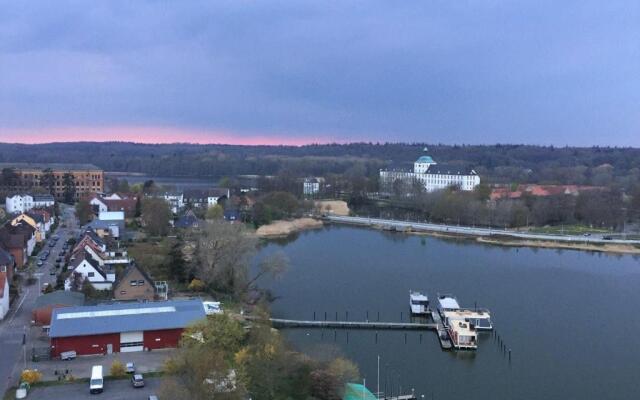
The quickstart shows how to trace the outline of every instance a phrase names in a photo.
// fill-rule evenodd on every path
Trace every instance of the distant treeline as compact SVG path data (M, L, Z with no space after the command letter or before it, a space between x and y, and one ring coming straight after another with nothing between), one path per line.
M82 142L28 145L0 143L0 162L63 162L92 163L107 171L136 172L169 177L218 177L251 174L268 175L323 176L333 174L363 175L372 179L376 177L380 168L411 168L414 160L422 154L425 146L437 162L472 166L487 183L551 183L616 186L627 189L640 182L640 149L628 148L590 147L586 148L521 145L449 145L418 143L406 144L384 143L363 143L296 146L255 146L221 145L167 144L158 145L117 142L100 143Z

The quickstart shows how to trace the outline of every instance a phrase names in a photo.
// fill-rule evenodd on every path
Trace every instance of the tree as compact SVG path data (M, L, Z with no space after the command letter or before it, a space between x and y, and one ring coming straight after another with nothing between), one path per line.
M224 210L222 206L218 204L217 204L208 208L206 214L206 218L207 220L211 220L222 219L224 216Z
M169 230L169 222L171 214L169 204L164 199L156 198L146 198L142 201L141 210L142 223L146 230L152 235L166 235Z
M73 174L68 172L63 175L63 189L64 187L63 196L64 202L68 204L72 204L75 200L76 188Z
M40 181L40 185L48 191L46 192L54 196L55 192L55 177L51 169L52 168L46 168L46 169L42 171L42 175Z
M91 205L87 199L82 199L76 203L75 207L76 215L80 221L80 225L84 225L89 222L93 213Z
M3 186L16 186L18 182L18 176L14 168L3 168L2 171L1 175L2 183Z
M247 279L250 262L256 250L257 241L255 237L249 234L241 224L231 224L218 220L205 222L198 244L198 255L199 263L197 269L197 276L204 281L210 289L221 291L227 293L241 294L246 288Z
M269 275L273 278L277 278L289 268L289 259L284 252L278 251L266 257L259 262L258 267L258 273L251 279L247 282L246 286L247 290L251 289L255 282L265 275Z
M180 348L166 363L164 369L166 375L161 387L162 398L215 399L234 400L243 398L244 392L242 387L232 375L235 368L235 355L241 348L245 335L245 331L239 322L227 314L219 314L208 317L204 320L198 322L185 330Z

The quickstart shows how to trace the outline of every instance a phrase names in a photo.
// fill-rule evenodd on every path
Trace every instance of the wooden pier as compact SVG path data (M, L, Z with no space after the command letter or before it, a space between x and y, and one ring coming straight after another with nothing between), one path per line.
M307 320L297 320L270 318L269 321L276 327L302 327L317 328L340 329L361 329L380 330L384 329L389 330L437 330L437 324L433 323L390 322L372 321L355 321Z
M453 348L451 341L449 338L449 334L445 328L441 318L438 311L433 311L431 314L433 320L436 326L438 338L442 349L449 350Z

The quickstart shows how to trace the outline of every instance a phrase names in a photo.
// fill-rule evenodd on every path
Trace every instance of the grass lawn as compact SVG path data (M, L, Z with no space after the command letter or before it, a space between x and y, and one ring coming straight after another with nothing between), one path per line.
M600 234L613 233L613 231L609 229L598 228L594 228L584 225L566 225L562 226L549 226L530 228L530 232L538 233L553 234L580 235L587 233L596 233Z

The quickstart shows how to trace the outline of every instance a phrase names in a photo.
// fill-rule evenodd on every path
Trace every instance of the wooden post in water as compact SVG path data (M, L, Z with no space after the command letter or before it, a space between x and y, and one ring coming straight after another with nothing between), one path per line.
M313 317L314 322L316 319L316 313L314 310Z

